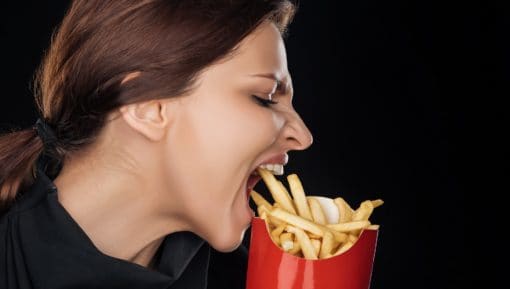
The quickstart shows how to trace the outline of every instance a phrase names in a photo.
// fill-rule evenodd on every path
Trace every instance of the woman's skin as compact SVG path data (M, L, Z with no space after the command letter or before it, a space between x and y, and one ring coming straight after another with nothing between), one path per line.
M235 249L241 244L245 230L249 227L253 212L249 209L245 183L249 175L264 161L292 150L304 150L312 144L312 135L292 106L293 89L287 66L286 53L283 40L276 26L270 22L265 22L239 44L239 50L230 58L210 66L199 76L197 89L187 96L148 101L123 106L114 112L95 143L65 161L62 171L54 181L58 189L58 200L102 253L148 267L151 260L166 235L179 231L192 231L204 239L215 249L226 253ZM252 95L279 102L264 108ZM277 81L254 74L273 74L282 81L282 87L276 91ZM137 71L126 77L123 82L137 77Z

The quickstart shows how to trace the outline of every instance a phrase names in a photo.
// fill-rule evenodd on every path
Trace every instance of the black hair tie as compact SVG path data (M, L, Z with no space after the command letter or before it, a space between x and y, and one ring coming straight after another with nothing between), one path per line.
M47 149L54 147L57 141L57 139L56 135L54 131L45 121L38 117L35 127L39 136L42 140L46 150Z
M46 173L49 178L53 180L58 174L62 167L62 161L59 155L55 149L57 142L57 138L54 129L42 119L38 118L34 127L38 135L41 139L44 145L44 149L37 161L37 165L39 169Z

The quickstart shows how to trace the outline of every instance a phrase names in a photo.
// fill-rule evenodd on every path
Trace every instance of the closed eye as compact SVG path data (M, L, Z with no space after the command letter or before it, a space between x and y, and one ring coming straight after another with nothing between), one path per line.
M275 101L274 100L262 98L255 95L252 95L258 103L264 107L271 107L269 106L279 103Z

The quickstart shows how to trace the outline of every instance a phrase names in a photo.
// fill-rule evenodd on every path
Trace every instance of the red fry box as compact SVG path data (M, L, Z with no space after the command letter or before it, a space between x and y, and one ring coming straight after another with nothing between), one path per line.
M378 234L378 230L363 230L359 238L350 249L339 255L325 259L313 260L308 260L285 252L272 241L264 220L255 216L252 221L247 276L247 289L369 289Z

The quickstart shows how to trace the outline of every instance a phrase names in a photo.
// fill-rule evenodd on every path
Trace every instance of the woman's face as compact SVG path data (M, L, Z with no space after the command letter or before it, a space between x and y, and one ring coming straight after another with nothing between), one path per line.
M174 99L177 108L173 110L173 122L170 126L163 158L165 162L165 184L179 199L173 198L167 202L180 202L180 216L191 226L191 230L209 242L212 247L223 252L232 251L241 244L245 230L249 227L253 213L248 205L247 184L249 177L259 165L276 156L284 156L289 150L304 150L312 144L312 135L292 106L292 85L287 66L285 46L279 32L274 24L268 22L263 24L240 43L239 50L232 58L210 66L199 77L196 90L190 95ZM271 99L279 103L264 106L253 95L265 99ZM277 82L273 77L282 81L277 88Z

